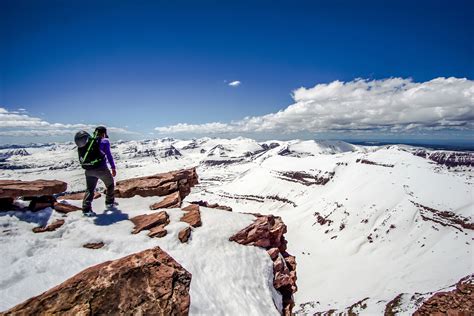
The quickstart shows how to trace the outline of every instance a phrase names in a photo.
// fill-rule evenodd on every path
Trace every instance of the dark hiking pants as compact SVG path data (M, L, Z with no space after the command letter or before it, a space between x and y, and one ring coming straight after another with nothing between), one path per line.
M110 204L114 203L114 180L109 169L106 167L102 167L97 169L85 170L85 172L87 189L86 190L83 201L83 211L88 211L92 209L92 203L96 186L99 179L103 182L106 188L106 199L105 203Z

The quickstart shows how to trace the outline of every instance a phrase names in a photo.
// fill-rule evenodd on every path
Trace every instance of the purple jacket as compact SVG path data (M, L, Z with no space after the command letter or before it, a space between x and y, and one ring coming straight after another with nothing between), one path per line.
M105 155L107 160L109 163L111 167L111 169L115 169L115 165L114 160L111 153L110 148L110 143L108 139L106 138L102 138L100 141L99 147L101 152ZM107 162L104 160L101 166L103 167L107 167Z

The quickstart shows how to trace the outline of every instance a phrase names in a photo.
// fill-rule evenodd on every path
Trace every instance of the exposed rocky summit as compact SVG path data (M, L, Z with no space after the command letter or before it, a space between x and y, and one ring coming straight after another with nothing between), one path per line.
M36 180L32 181L12 180L0 180L0 199L5 198L31 197L35 196L36 197L57 194L63 192L67 189L67 183L62 181L56 180Z
M474 275L472 275L462 279L456 284L456 288L454 290L447 292L441 292L437 293L422 304L422 305L414 314L414 316L435 315L440 315L467 316L474 315Z
M234 241L244 245L251 245L265 248L273 262L273 266L274 278L273 283L275 288L282 294L283 302L283 315L291 315L294 304L293 293L297 292L296 279L296 261L294 256L289 255L286 251L287 242L284 237L284 233L286 233L287 229L281 218L276 216L255 214L257 218L253 223L229 238L230 241Z
M89 268L81 272L57 286L40 295L25 301L0 315L140 315L187 315L189 311L190 301L189 289L192 275L160 248L156 247L112 261L108 261Z
M150 176L135 178L119 181L116 183L115 196L119 198L128 198L137 195L145 197L150 196L165 196L178 191L182 200L190 193L191 188L198 183L198 177L195 168L181 170L158 174Z
M425 150L418 150L412 153L417 156L432 160L438 164L447 166L448 167L457 167L461 166L470 167L474 167L474 153L470 152L453 152L441 151L429 152Z

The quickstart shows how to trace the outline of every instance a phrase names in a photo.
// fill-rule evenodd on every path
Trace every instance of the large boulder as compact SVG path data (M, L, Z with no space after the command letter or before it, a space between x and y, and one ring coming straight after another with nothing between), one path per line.
M56 180L36 180L32 181L12 180L0 180L0 199L6 198L31 197L37 197L57 194L66 191L67 187L67 183L62 181Z
M137 195L144 197L153 196L165 196L177 191L179 191L180 198L182 199L190 193L191 188L198 183L198 177L195 168L191 168L189 169L175 171L148 176L124 180L116 182L115 196L119 198L128 198Z
M112 261L108 261L89 268L42 294L31 298L0 315L188 315L190 303L189 287L191 280L191 274L160 248L156 247Z

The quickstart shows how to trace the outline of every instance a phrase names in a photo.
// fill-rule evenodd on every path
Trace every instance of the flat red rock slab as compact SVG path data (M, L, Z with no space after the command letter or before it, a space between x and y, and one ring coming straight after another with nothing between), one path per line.
M12 180L0 180L0 198L15 198L25 196L29 197L36 196L40 196L57 194L66 191L67 187L67 183L62 181L56 180L44 180L40 179L32 181Z
M165 224L161 224L163 225L156 226L150 229L150 231L148 235L150 237L155 237L159 238L163 237L167 235L167 231L165 228L166 225Z
M199 206L195 204L191 204L181 210L187 212L181 217L180 221L185 222L192 226L193 227L199 227L202 225L200 213L199 208Z
M76 211L81 210L81 208L70 204L56 202L53 207L57 212L65 214Z
M79 192L77 193L67 194L59 197L56 199L61 200L83 200L85 193L86 192ZM94 198L92 199L96 199L101 197L101 193L98 192L94 192Z
M191 187L198 183L198 177L195 168L181 170L141 177L118 181L115 188L115 196L121 198L128 198L137 195L144 197L153 196L164 196L179 191L182 199L190 192Z
M180 207L181 205L181 199L179 191L170 194L165 197L162 201L155 203L150 206L150 209L153 210L165 208L171 208Z
M53 231L62 226L65 222L64 220L60 219L58 219L49 225L45 227L39 227L33 228L33 232L36 233L40 233Z
M159 212L147 215L141 215L134 217L130 219L135 225L134 229L131 233L136 234L144 230L148 230L156 226L161 225L167 225L169 222L169 218L168 214L164 211Z

